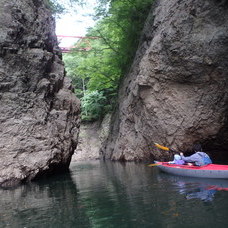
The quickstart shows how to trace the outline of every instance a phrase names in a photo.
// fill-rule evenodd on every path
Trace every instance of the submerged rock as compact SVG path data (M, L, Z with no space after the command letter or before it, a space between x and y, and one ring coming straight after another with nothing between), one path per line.
M50 12L44 4L42 0L30 0L16 1L0 0L0 105L0 186L6 187L14 185L23 181L31 180L40 175L67 169L70 163L73 152L76 147L79 128L79 112L80 106L79 101L75 96L70 82L65 76L64 66L61 58L61 54L58 47L55 32L55 24Z
M196 0L157 0L147 20L139 48L130 72L125 78L119 92L119 106L113 117L112 128L108 139L102 149L104 158L116 160L134 160L157 159L168 157L168 153L157 149L153 146L154 142L178 149L185 150L190 149L193 143L200 141L207 150L228 148L228 123L227 119L228 91L228 5L228 1Z

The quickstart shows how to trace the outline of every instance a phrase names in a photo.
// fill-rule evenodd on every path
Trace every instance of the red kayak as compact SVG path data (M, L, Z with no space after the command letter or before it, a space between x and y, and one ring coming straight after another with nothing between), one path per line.
M167 173L168 173L181 176L195 177L206 178L211 178L228 179L228 165L210 164L203 166L196 166L182 165L170 164L166 162L156 162L156 166L161 170Z

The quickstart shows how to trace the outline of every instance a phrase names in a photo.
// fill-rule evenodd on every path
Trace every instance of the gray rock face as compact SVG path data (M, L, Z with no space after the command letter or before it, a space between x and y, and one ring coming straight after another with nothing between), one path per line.
M63 170L68 168L74 150L77 144L77 140L79 128L79 113L80 105L78 100L73 93L72 85L65 76L64 67L59 50L56 37L54 30L55 26L54 20L44 4L42 0L26 0L20 1L14 0L10 1L6 0L0 0L0 105L0 186L11 186L26 180L30 180L44 173Z
M77 161L96 160L100 158L100 154L99 153L103 142L107 139L109 131L111 114L106 114L106 116L102 119L104 120L100 120L90 123L81 123L80 126L80 131L78 140L78 144L73 156L72 157L72 162Z
M119 107L113 118L113 126L108 140L102 149L104 158L116 160L133 160L156 159L170 156L165 152L157 149L153 146L154 142L178 149L187 150L196 142L201 142L206 149L211 150L216 148L220 149L228 148L228 124L227 120L228 86L228 1L204 0L161 0L156 2L147 21L136 57L130 73L125 79L119 93Z

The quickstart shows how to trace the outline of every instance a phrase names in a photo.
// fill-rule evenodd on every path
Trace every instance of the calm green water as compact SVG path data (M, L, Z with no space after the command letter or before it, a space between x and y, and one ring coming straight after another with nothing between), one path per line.
M0 227L14 227L18 228L23 227L60 228L64 227L109 228L130 228L153 227L228 227L228 190L228 181L222 181L199 179L183 178L158 172L157 167L149 167L143 164L126 163L128 164L94 161L96 162L84 162L71 164L71 172L67 174L57 176L19 187L13 190L0 190Z

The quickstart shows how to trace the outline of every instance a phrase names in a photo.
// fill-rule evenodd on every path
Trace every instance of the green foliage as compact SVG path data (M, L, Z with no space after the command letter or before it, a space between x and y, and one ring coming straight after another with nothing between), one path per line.
M122 76L127 73L129 69L135 55L138 45L141 32L146 18L150 9L153 0L143 0L145 1L137 0L124 0L126 1L118 0L112 0L110 4L110 8L109 13L104 19L106 24L108 24L109 29L110 33L106 33L105 38L111 42L115 44L116 42L116 53L118 56L118 61L120 68L122 72Z
M107 100L105 96L104 96L102 92L94 91L90 91L92 92L86 92L83 98L81 99L82 103L82 120L92 121L98 119L104 115L106 111L105 109L104 111L104 106L106 106Z
M64 13L65 9L66 8L62 5L57 2L59 1L51 0L44 0L44 1L46 4L51 10L54 15L58 15Z
M128 71L132 63L139 42L139 38L146 18L150 9L153 0L124 0L99 0L100 4L96 12L96 18L99 19L95 26L88 31L87 36L89 37L93 37L93 39L84 39L77 42L74 49L69 53L64 55L64 60L68 74L72 79L76 89L77 96L81 98L82 104L82 116L84 120L93 120L100 117L106 112L111 110L115 106L117 91L119 84L120 78L124 76Z
M58 17L60 15L68 12L70 8L71 9L75 9L76 12L76 6L80 6L84 5L85 1L86 0L44 0L44 1L51 10L53 14L54 15Z

